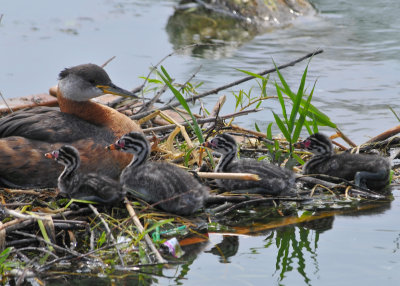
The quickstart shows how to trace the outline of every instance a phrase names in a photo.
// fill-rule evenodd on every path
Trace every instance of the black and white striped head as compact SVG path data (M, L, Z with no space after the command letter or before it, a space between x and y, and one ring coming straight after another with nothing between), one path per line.
M210 141L203 143L203 146L210 148L219 153L223 154L223 155L231 153L236 153L237 149L237 145L235 140L234 137L226 133L224 133L218 135Z
M120 150L129 153L133 154L136 156L141 155L145 155L147 159L147 157L150 152L150 145L148 141L145 136L141 133L137 132L131 132L124 135L113 144L109 145L107 149L114 150Z
M48 158L53 159L59 163L65 166L70 166L79 167L80 163L80 158L79 151L74 147L69 145L65 145L60 148L60 149L50 152L52 153L47 153L44 155Z
M304 149L316 155L322 155L331 154L333 151L332 143L328 136L325 135L320 133L315 133L302 142L297 142L299 143L294 144L294 147L300 149Z

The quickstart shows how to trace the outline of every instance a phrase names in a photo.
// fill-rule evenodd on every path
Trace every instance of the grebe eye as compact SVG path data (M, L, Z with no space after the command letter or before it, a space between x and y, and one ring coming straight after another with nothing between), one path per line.
M120 138L117 142L117 145L121 148L125 147L125 140L121 139Z

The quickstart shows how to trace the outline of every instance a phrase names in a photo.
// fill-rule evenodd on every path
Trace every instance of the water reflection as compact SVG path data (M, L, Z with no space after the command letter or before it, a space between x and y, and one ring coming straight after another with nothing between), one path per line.
M224 235L222 241L214 246L211 250L207 251L204 252L209 253L211 253L215 255L219 256L219 262L224 263L230 263L229 257L231 257L237 254L239 247L239 237L234 235Z
M335 220L341 217L364 217L370 220L375 216L381 215L391 208L391 202L359 205L343 210L317 210L312 213L304 212L292 212L289 216L271 218L271 208L264 206L266 217L262 211L257 210L258 217L241 211L242 222L238 215L230 226L224 220L223 232L204 233L194 234L179 241L185 254L180 259L168 258L171 263L168 268L156 267L143 267L129 271L115 270L109 273L95 274L82 274L70 277L64 273L57 275L53 273L52 277L46 280L47 284L90 285L98 282L99 285L113 284L118 285L202 285L213 282L213 285L233 285L237 282L247 281L252 285L259 285L258 281L271 282L271 277L276 285L293 285L293 280L299 284L314 285L317 280L326 275L327 259L326 247L330 247L331 243L327 246L326 241L334 227ZM400 235L396 233L391 241L390 252L395 254L400 248ZM361 247L362 241L354 242L349 235L348 241L342 242L353 248ZM338 257L333 257L329 254L328 259L334 261ZM333 251L338 252L342 251L333 245ZM246 265L244 269L238 268L240 264ZM335 267L332 263L328 268ZM340 264L348 263L343 260ZM248 241L249 236L254 237ZM221 279L225 275L227 279Z
M209 255L216 256L221 264L233 264L237 263L237 259L233 259L240 254L239 261L244 260L243 253L249 253L256 260L261 260L256 256L264 254L266 250L269 253L275 253L275 256L269 258L274 264L270 273L265 273L266 269L260 270L265 272L258 275L271 275L279 285L289 285L287 279L294 276L301 277L303 281L301 284L312 285L315 279L320 276L319 244L321 240L321 235L324 235L333 229L335 218L339 216L354 217L379 215L389 210L391 206L391 202L361 205L350 209L340 210L331 209L326 211L316 211L310 215L306 215L302 212L287 217L271 219L270 217L264 217L258 220L253 219L251 224L246 214L242 214L247 226L241 225L241 221L236 221L228 227L233 233L224 232L221 236L223 238L217 243L205 250L202 255ZM263 244L247 249L243 249L241 235L245 235L246 233L252 236L264 236ZM185 277L192 276L189 271L195 261L191 261L190 263L182 265L182 270L175 282L177 283ZM394 242L396 251L399 248L400 238L398 236ZM234 272L228 272L233 276L238 274L234 270L230 270ZM268 267L272 265L262 265L257 268ZM203 253L197 249L196 255ZM247 267L253 268L255 266L250 264ZM204 243L201 247L208 246ZM256 213L260 214L259 210Z
M272 31L277 28L289 25L295 19L300 15L313 14L315 13L313 6L306 1L264 1L260 0L248 1L207 1L209 0L201 1L181 0L174 13L168 20L166 28L169 38L175 49L192 44L199 43L217 44L219 45L200 46L193 47L190 54L195 56L199 56L205 58L217 58L229 56L235 52L236 48L243 43L251 41L254 37L260 34Z

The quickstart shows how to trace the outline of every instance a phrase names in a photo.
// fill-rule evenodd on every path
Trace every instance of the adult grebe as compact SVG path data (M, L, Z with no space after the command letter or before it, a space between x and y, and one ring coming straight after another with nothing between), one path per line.
M164 162L145 162L150 154L150 147L149 143L142 133L132 132L123 136L113 144L109 145L107 149L114 150L119 150L130 153L135 155L132 162L125 168L120 177L120 182L123 186L124 190L149 203L157 203L157 206L168 212L183 215L189 215L202 208L209 193L209 188L203 185L187 172L177 166Z
M28 188L57 186L57 178L63 167L51 160L46 160L43 154L59 148L65 144L74 145L80 152L82 159L81 170L85 173L101 173L117 180L123 168L131 161L131 155L118 152L114 153L106 152L103 146L111 143L124 134L133 130L141 131L140 126L128 117L109 107L90 101L90 99L106 93L135 97L133 94L114 85L105 71L99 66L92 64L86 64L64 69L59 75L59 79L57 97L60 108L40 107L26 109L15 112L0 119L0 185L9 187Z

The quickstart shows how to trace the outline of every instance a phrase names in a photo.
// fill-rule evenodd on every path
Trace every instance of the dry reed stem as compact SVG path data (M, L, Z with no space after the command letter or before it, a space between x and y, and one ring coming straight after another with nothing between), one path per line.
M370 139L366 142L363 144L377 143L378 141L382 141L386 139L399 133L400 133L400 125L396 126L387 130L384 132Z
M154 118L159 115L161 111L159 110L157 110L152 113L142 118L137 121L139 123L137 124L142 124Z
M164 119L176 125L177 127L170 135L167 141L168 145L168 150L172 151L173 149L174 151L173 145L173 141L176 136L179 132L178 133L178 129L182 135L187 143L187 145L190 149L194 149L194 145L187 133L185 127L163 112L161 110L160 115L163 119ZM199 156L196 152L192 152L191 155L192 155L195 162L199 161ZM180 154L184 154L181 151Z
M3 96L1 92L0 91L0 95L3 101L7 107L10 111L12 114L13 112L12 108L11 108L6 100ZM0 19L1 21L1 17Z
M236 180L255 181L260 181L260 179L259 175L254 174L250 173L223 173L203 172L198 172L196 173L200 178L219 179L231 179Z
M23 214L17 211L11 210L6 208L2 208L6 214L14 217L19 219L26 220L34 219L35 220L49 220L49 218L45 215L43 216L36 214L33 213L28 215Z
M135 211L128 199L125 196L125 205L134 223L138 229L140 233L144 233L144 228L141 223L135 212ZM147 244L153 252L155 255L158 262L159 263L167 263L167 261L162 257L157 249L153 243L149 235L145 233L144 238Z
M98 217L105 228L107 233L111 239L111 240L115 245L116 243L116 241L107 223L103 218L102 216L98 211L92 204L88 204L89 207L97 217ZM116 246L115 248L119 257L120 261L122 266L125 266L125 264L121 254L118 247Z
M352 147L354 147L358 145L356 144L348 137L338 128L336 128L337 133L339 134L342 139Z

